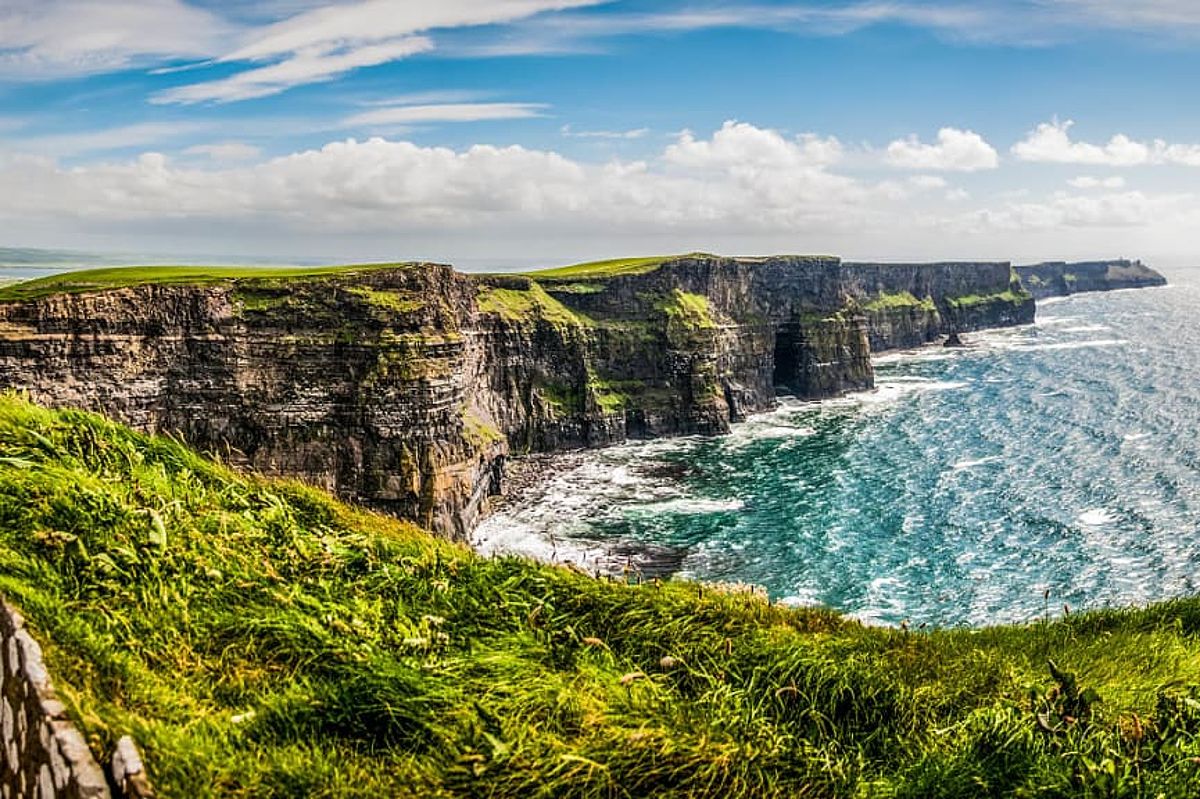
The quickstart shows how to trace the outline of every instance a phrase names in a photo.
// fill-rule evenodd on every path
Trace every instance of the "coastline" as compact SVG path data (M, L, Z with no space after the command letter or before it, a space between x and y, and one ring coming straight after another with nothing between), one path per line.
M763 425L778 429L781 425L770 421L809 409L889 403L909 391L930 386L900 378L874 387L827 399L803 399L779 394L775 407L754 413L731 425L729 432L707 436L691 435L627 441L602 447L512 456L506 461L505 493L492 498L467 540L474 551L485 556L521 555L545 563L574 566L597 576L639 575L648 579L674 576L682 570L685 553L648 542L574 537L567 532L560 535L532 529L509 514L545 503L556 491L557 483L602 477L600 473L611 470L610 478L616 485L644 485L647 503L688 502L698 510L735 511L741 509L738 501L721 502L687 497L674 483L687 471L682 465L653 460L652 453L686 445L688 441L736 439L740 433ZM968 338L966 349L946 348L943 342L932 342L919 347L889 350L875 354L873 362L888 363L904 360L954 357L975 347ZM605 453L631 453L630 462L606 467ZM975 335L1021 329L1031 324L978 331ZM812 434L812 429L784 424L801 436ZM765 594L767 589L752 583L734 583ZM939 389L960 388L958 383L932 386ZM690 574L687 579L710 583Z
M1076 310L1060 306L1031 325L996 328L968 335L966 349L934 345L878 353L873 362L882 369L877 388L817 402L781 397L775 409L751 415L720 436L666 438L511 461L521 473L516 490L492 508L469 542L482 555L511 553L550 563L569 563L594 575L674 575L699 582L742 581L766 587L773 601L792 605L831 607L862 622L894 626L905 618L952 626L1020 622L1040 613L1022 597L1007 609L994 603L1014 591L965 587L963 612L941 617L936 597L916 601L911 593L927 583L938 596L958 581L907 562L886 556L873 568L840 547L865 545L872 551L896 540L898 552L909 552L911 534L957 548L955 529L964 524L988 540L1002 528L1035 523L1034 541L1061 539L1068 548L1123 531L1130 518L1124 504L1068 486L1041 512L1040 490L1019 482L1024 510L999 504L1023 461L1002 440L1009 435L1002 420L1039 408L1042 426L1055 424L1060 410L1080 400L1070 384L1009 407L988 426L990 437L928 453L917 468L928 489L904 488L907 470L901 452L874 449L896 435L946 443L945 418L927 414L953 412L1019 391L1019 374L1054 375L1055 363L1108 361L1137 344L1122 324L1112 329L1101 297ZM938 510L934 529L921 520L927 501L910 492L934 489L954 491L984 492L981 506L968 497L963 514L981 513L978 526ZM1073 606L1086 606L1087 592L1096 591L1099 603L1125 600L1090 569L1076 581L1050 586ZM865 516L836 511L824 522L812 507L859 497L857 483L901 493L865 494L854 504ZM996 560L981 560L971 570L1004 573L1021 563L998 538ZM1118 436L1113 445L1135 459L1151 445L1147 433ZM807 497L785 487L797 479L815 486ZM1134 592L1127 604L1155 601L1159 594ZM812 561L796 561L796 552L816 546ZM818 575L851 567L831 583ZM840 464L837 452L846 446L853 460ZM886 596L895 591L909 597L895 605ZM899 426L905 431L880 438L880 431ZM908 497L904 505L891 506L887 497ZM1009 587L1029 582L1018 575Z

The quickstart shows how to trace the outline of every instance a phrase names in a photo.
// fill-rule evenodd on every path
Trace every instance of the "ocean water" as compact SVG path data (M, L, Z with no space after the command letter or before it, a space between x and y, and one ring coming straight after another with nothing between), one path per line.
M725 437L661 440L566 456L525 497L483 523L475 543L484 552L516 552L611 571L629 570L763 585L775 600L832 607L869 622L975 626L1061 614L1064 603L1074 609L1143 603L1200 592L1200 275L1179 271L1166 288L1082 295L1040 303L1035 325L970 335L971 350L928 349L884 355L876 361L878 390L818 404L784 399L777 411L754 417Z

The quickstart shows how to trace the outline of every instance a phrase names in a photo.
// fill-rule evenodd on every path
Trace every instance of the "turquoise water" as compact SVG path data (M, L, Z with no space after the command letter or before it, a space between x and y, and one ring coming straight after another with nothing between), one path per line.
M1200 591L1200 378L1196 375L1200 349L1200 278L1179 272L1168 288L1083 295L1040 305L1036 325L969 336L975 347L965 351L934 349L884 356L877 361L877 391L821 404L785 401L778 411L753 418L726 437L652 442L569 457L525 501L487 520L476 536L484 551L515 551L612 570L626 566L704 579L761 584L778 600L831 606L871 622L953 625L1025 620L1070 608L1136 604Z

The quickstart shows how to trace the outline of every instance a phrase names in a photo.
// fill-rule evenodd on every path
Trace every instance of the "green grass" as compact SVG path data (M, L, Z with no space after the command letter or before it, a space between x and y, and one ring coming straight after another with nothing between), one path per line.
M623 410L629 403L629 398L622 390L620 384L615 382L604 379L589 368L587 388L599 408L606 414L615 414Z
M356 286L349 289L350 292L366 300L369 304L389 313L395 313L402 314L415 312L425 307L428 300L413 291L403 290L383 290L375 289L369 286Z
M1032 296L1025 291L1010 289L1003 292L985 295L967 295L946 299L946 303L951 307L964 308L988 303L1001 302L1019 305L1029 301Z
M163 797L877 797L1183 797L1200 795L1200 696L1200 600L1186 599L1144 609L1075 615L1057 622L980 630L910 631L865 628L823 610L774 607L761 599L686 582L612 582L517 559L485 559L398 521L344 506L305 486L238 475L170 440L139 435L97 416L73 411L51 412L7 395L0 398L0 591L25 612L61 691L92 744L102 752L127 732L142 746L151 775ZM1046 663L1051 658L1079 679L1055 685Z
M479 416L473 409L464 408L462 413L464 436L474 447L481 448L504 441L505 437L495 426Z
M706 253L695 252L681 255L657 256L615 259L589 262L560 267L530 271L524 274L536 278L603 278L647 273L655 270L664 263L685 258L715 258L719 256Z
M517 322L542 319L558 327L584 327L588 322L585 316L573 311L548 294L537 282L529 281L527 288L511 288L488 285L480 285L477 295L479 309L486 313L494 313L507 320Z
M898 308L919 308L929 311L936 311L936 306L931 298L919 299L909 292L881 293L862 304L863 310L870 312L881 311Z
M0 287L0 301L25 301L59 293L77 293L113 289L146 284L170 284L203 285L238 280L300 279L352 274L373 270L401 268L412 265L396 263L310 267L189 266L140 266L93 269L68 272L16 283Z
M710 336L717 326L715 322L706 296L675 289L670 293L655 302L655 307L666 315L666 334L669 342L677 346L690 346L695 342L698 334L702 337L706 334Z

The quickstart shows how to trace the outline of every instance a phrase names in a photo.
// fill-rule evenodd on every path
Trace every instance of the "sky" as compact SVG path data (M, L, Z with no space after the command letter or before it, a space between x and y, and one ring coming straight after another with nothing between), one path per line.
M508 269L634 255L703 251L733 254L812 253L873 260L1038 260L1134 257L1167 267L1200 265L1200 3L1193 0L843 0L657 0L0 0L0 246L306 261L433 260L471 269Z

